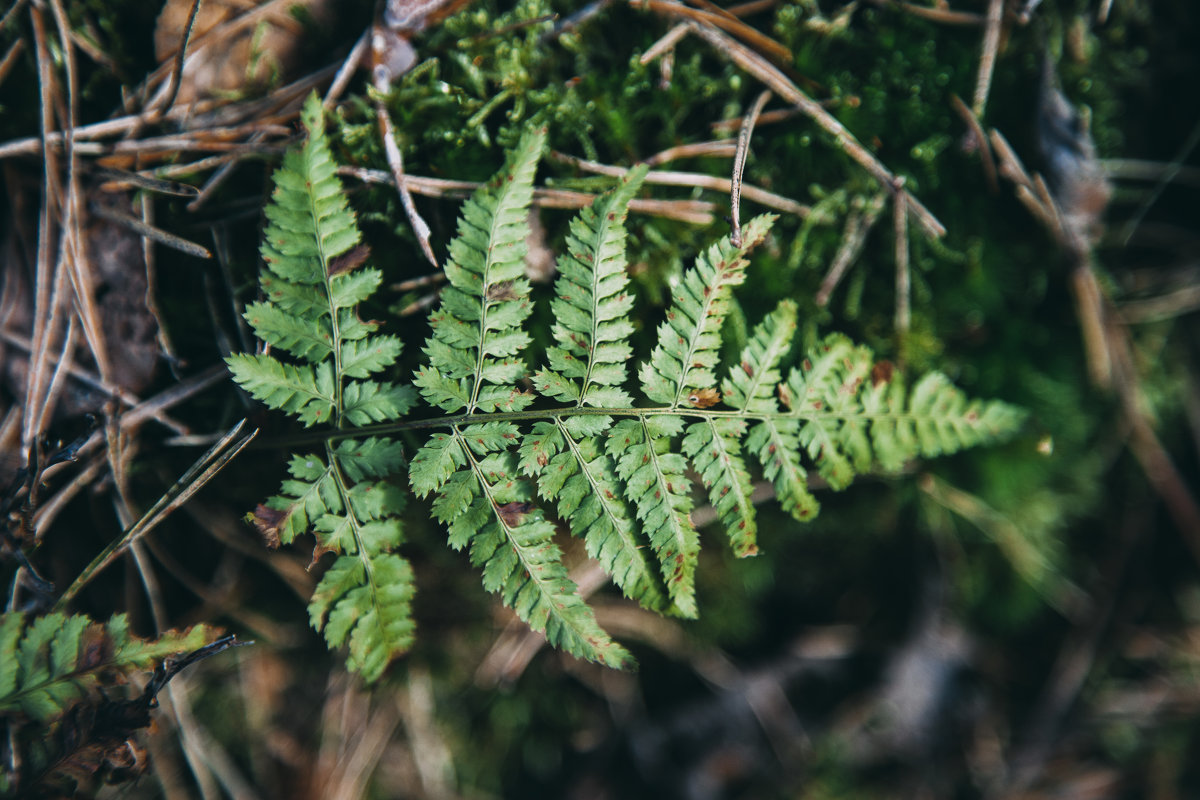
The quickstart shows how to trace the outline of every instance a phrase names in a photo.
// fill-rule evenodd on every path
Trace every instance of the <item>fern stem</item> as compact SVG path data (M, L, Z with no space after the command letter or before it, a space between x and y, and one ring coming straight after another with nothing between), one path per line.
M319 443L353 437L384 436L410 431L440 428L455 428L480 423L537 421L577 416L643 417L669 415L705 420L728 418L750 421L763 421L783 419L796 419L803 422L830 421L919 420L923 415L906 412L873 413L857 410L842 413L825 411L819 412L790 411L770 413L684 407L674 408L668 406L648 408L602 408L569 406L549 409L530 409L508 412L469 413L454 416L381 423L344 430L317 431L262 442L252 449L290 447L306 444Z
M367 544L362 532L361 524L356 515L347 483L338 458L331 441L325 443L326 455L331 473L345 509L345 514L355 541L356 554L363 565L365 578L370 590L373 607L385 605L381 599L372 559L367 548Z

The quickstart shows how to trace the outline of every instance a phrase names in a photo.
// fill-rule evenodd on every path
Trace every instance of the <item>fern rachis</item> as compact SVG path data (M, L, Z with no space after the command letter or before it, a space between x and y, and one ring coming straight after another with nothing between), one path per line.
M263 355L230 358L235 378L255 396L310 423L332 419L340 430L326 440L324 457L294 458L282 493L257 512L258 522L285 542L312 526L321 546L340 553L314 595L309 614L332 647L350 643L350 666L372 680L411 642L412 571L399 555L401 492L384 478L405 470L402 448L382 433L432 429L407 465L409 485L447 528L449 542L482 570L484 585L557 646L577 656L615 666L629 663L629 654L604 632L568 575L552 524L534 500L552 501L559 517L629 597L651 609L695 616L694 572L701 544L690 516L694 501L689 471L697 473L738 556L757 552L749 459L757 461L786 511L804 521L819 509L808 487L806 462L838 489L876 462L894 470L905 461L995 440L1015 431L1023 415L1002 403L970 403L940 375L925 376L910 393L899 378L876 371L869 351L832 335L783 374L796 332L797 306L786 299L754 329L738 362L722 370L718 358L722 326L735 287L744 280L749 251L767 236L774 218L758 217L745 226L740 247L725 238L703 254L677 285L651 357L636 373L647 406L639 406L626 384L632 334L624 248L626 209L646 173L640 168L572 220L552 302L554 342L523 389L527 360L538 359L524 325L533 307L523 262L533 178L544 142L544 131L526 133L501 172L466 203L445 269L448 282L434 311L414 385L440 416L409 420L410 390L372 378L400 354L400 342L357 320L353 308L379 286L377 270L331 268L360 238L337 186L316 103L305 112L309 141L283 164L265 245L264 300L246 312L263 339L292 356L293 364ZM378 422L369 438L337 441L352 429Z

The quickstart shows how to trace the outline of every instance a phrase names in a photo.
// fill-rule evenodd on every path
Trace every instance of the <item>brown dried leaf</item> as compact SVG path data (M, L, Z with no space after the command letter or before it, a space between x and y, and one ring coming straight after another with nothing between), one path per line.
M687 401L690 405L696 408L708 408L714 405L721 400L721 393L715 388L708 387L694 391L688 396Z

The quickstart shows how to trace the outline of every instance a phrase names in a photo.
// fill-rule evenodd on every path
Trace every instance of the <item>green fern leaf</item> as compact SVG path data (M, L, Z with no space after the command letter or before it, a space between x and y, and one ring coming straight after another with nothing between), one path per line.
M360 320L356 307L377 291L383 276L377 269L360 268L367 254L346 201L326 138L320 101L314 94L306 102L301 116L309 137L298 151L289 152L277 173L261 252L269 270L260 281L266 300L249 305L247 315L260 339L312 365L289 365L271 356L234 355L227 360L235 379L257 399L296 416L307 426L324 420L341 428L396 421L409 411L418 397L412 387L373 379L394 364L401 351L400 339L375 333L379 323ZM294 458L280 492L251 516L270 543L289 543L309 529L317 538L317 554L330 550L340 554L320 582L310 605L310 619L332 648L349 645L347 665L369 681L377 680L390 661L410 647L412 576L407 562L391 552L401 544L404 535L398 517L405 500L398 486L385 480L405 464L400 445L384 438L326 442L324 459L315 455Z
M468 413L520 409L532 402L532 396L511 388L525 373L524 363L514 358L529 342L529 336L520 327L531 311L528 282L524 277L525 238L528 234L527 211L532 198L532 181L545 142L545 130L527 132L511 156L506 169L475 193L465 206L445 270L449 285L443 291L438 309L429 317L433 331L425 348L431 366L417 372L415 382L429 402L450 413L465 408ZM451 386L465 380L470 392L454 392Z
M998 403L973 403L940 376L926 376L910 391L865 349L831 336L781 378L797 329L797 304L786 299L754 329L739 359L718 377L721 330L735 286L743 282L748 251L767 237L773 217L758 217L745 226L740 247L725 239L711 247L679 281L651 358L637 371L642 393L657 407L635 408L627 387L632 308L624 254L624 216L646 173L640 169L573 219L552 302L552 344L530 382L549 407L527 411L536 396L524 388L532 341L524 327L532 308L523 262L533 179L546 134L537 130L524 136L503 170L465 204L445 269L448 282L434 311L414 382L424 400L449 418L398 422L399 429L445 428L424 438L407 468L409 484L447 531L447 542L480 569L484 585L553 644L574 655L618 667L630 656L604 632L568 575L552 524L533 501L546 500L627 596L652 609L696 616L695 579L700 540L690 517L693 502L688 470L696 470L737 556L758 551L748 459L757 459L785 511L804 521L819 511L807 481L813 467L836 489L876 463L893 470L915 456L929 457L1004 437L1020 425L1020 412ZM259 331L276 349L311 364L293 366L268 355L232 357L230 368L251 393L309 423L325 419L342 428L401 421L416 400L412 388L375 379L400 356L401 342L359 318L356 307L381 285L379 271L359 268L366 255L346 207L320 127L319 106L312 100L304 113L310 140L281 168L263 250L270 272L261 279L265 299L249 308ZM285 542L311 527L321 548L338 552L314 594L309 616L331 647L349 647L349 666L374 681L411 642L412 568L394 552L404 537L397 515L405 497L388 478L405 467L404 451L391 440L373 437L326 444L325 455L294 458L280 494L255 513L256 523Z
M405 465L404 447L398 442L383 438L370 437L365 440L344 439L336 445L334 452L338 462L347 479L353 482L358 482L368 478L384 478L398 473Z
M415 628L411 616L411 600L415 590L414 577L409 562L394 554L384 554L370 560L341 555L326 572L314 593L309 608L310 620L314 628L323 632L329 647L335 649L349 644L347 667L358 673L368 682L376 682L395 656L411 648Z
M738 363L731 366L729 374L722 384L725 404L742 411L770 413L778 410L776 387L781 379L778 365L790 349L797 327L797 305L786 299L754 330Z
M349 424L359 427L376 422L383 422L400 418L412 408L416 400L416 394L409 386L369 381L354 381L346 384L343 391L343 417Z
M310 285L324 283L329 273L330 260L358 244L359 235L353 214L349 211L324 130L323 113L318 100L312 95L300 114L308 136L305 147L286 153L282 167L273 176L276 187L266 211L268 221L261 250L264 262L280 278L289 282Z
M422 448L428 460L439 465L426 470L436 479L420 484L441 492L434 504L435 517L449 524L449 543L457 549L469 545L472 564L482 569L484 587L495 593L533 629L544 633L552 644L582 658L617 667L629 664L632 658L600 628L590 607L580 597L561 560L561 553L553 541L554 529L529 502L531 495L528 483L519 477L515 455L509 449L517 438L516 427L508 423L488 423L457 429L448 437L436 436L432 447ZM462 468L442 479L446 465L461 460Z
M728 534L734 552L739 558L757 554L755 513L751 498L752 490L749 472L742 457L740 440L746 429L745 421L737 419L711 419L690 424L682 443L683 450L691 459L709 493L709 498Z
M257 337L273 347L278 347L296 357L312 363L320 362L331 354L332 336L327 322L319 320L308 320L285 311L271 303L259 302L248 305L244 315Z
M649 540L659 560L661 572L671 599L679 613L687 617L696 617L697 611L694 594L694 571L699 550L699 538L689 516L692 506L689 481L684 474L687 467L685 458L671 451L671 440L683 427L682 418L675 416L652 416L637 420L625 420L614 425L606 440L608 451L616 463L616 468L636 506L638 518L645 524Z
M799 521L810 521L819 511L819 504L807 487L807 472L800 462L799 420L769 418L751 428L746 438L746 446L758 459L763 467L765 477L773 483L782 508Z
M836 334L828 337L809 353L799 369L791 371L785 392L789 402L795 403L806 421L799 433L800 444L816 464L821 475L833 489L842 489L849 485L855 474L869 469L873 455L863 425L862 393L873 367L872 354L864 347L856 346L844 337Z
M556 297L551 304L556 320L551 332L559 345L546 350L551 369L541 370L534 378L535 387L545 395L577 404L608 408L631 405L633 400L622 387L632 350L627 340L634 330L628 318L633 301L627 291L624 223L629 202L643 183L648 167L633 168L617 188L599 197L571 221L567 255L558 260L559 278L555 285Z
M645 541L639 533L623 497L619 480L611 460L602 450L596 437L612 423L608 417L576 417L572 421L585 419L597 423L583 432L557 418L553 423L538 422L524 439L519 452L521 472L537 478L538 492L543 498L556 500L559 517L569 521L573 534L583 537L588 554L597 560L627 596L650 610L664 611L667 603L652 563L646 555Z
M126 616L120 613L101 625L81 615L68 615L56 612L29 621L21 611L0 614L0 716L19 714L42 723L49 722L99 687L117 682L133 671L151 669L166 656L200 648L214 637L211 628L197 625L183 632L168 631L156 640L146 640L130 635Z
M375 269L359 269L348 272L342 272L332 276L330 281L331 287L328 303L331 307L339 310L352 309L372 296L382 282L382 273Z
M342 346L341 361L343 373L350 378L366 378L393 365L399 356L402 348L401 340L393 336L374 336L363 339L344 341Z
M720 344L720 328L728 311L732 288L745 280L746 253L765 238L775 217L770 214L751 219L743 229L743 244L737 248L728 236L711 247L685 275L673 293L673 305L658 330L658 343L650 360L642 365L640 376L643 391L650 400L677 408L685 403L690 393L702 389L715 389L717 382L713 369L717 362Z
M316 368L286 364L266 355L234 354L225 359L235 380L256 399L272 407L294 415L306 426L331 420L335 406L333 374L328 362L321 362Z

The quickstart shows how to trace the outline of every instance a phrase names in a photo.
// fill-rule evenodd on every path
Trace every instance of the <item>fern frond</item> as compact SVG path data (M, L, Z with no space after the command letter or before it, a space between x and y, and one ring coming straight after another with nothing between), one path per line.
M757 553L755 513L751 498L752 490L749 472L741 453L741 439L746 429L745 421L737 419L710 419L690 424L681 447L691 459L704 484L709 489L709 500L729 535L732 549L737 556L746 557Z
M778 410L776 386L781 380L779 363L791 348L797 325L797 306L793 301L785 300L755 328L738 363L732 365L728 376L723 382L724 402L732 408L744 411L770 413Z
M298 417L307 426L319 421L354 427L399 420L417 400L412 387L373 379L397 360L403 345L395 336L376 334L377 324L359 319L356 306L374 294L383 279L379 270L361 267L367 256L352 212L348 208L325 135L321 103L313 94L301 114L308 136L300 150L289 152L274 177L276 183L261 252L269 270L260 281L266 299L248 306L246 316L262 340L310 364L290 365L268 355L234 355L227 360L235 379L257 399ZM393 552L404 540L399 518L404 499L399 487L382 479L395 473L405 462L399 444L373 437L326 444L324 457L309 455L293 458L280 493L255 510L253 521L271 543L287 544L309 529L316 535L318 555L329 550L339 554L318 585L309 607L310 621L333 649L348 645L348 667L371 682L379 678L391 660L411 646L413 577L409 564Z
M373 374L384 370L393 365L399 356L402 346L401 341L393 336L373 336L363 339L344 341L342 346L341 361L343 373L350 378L366 378Z
M323 112L319 104L309 100L302 109L301 118L308 135L305 147L286 153L282 166L273 176L276 187L266 211L268 222L260 252L269 269L284 281L306 285L323 284L328 278L332 259L356 246L360 238L353 214L348 207L324 130Z
M773 485L782 508L799 521L810 521L819 511L819 503L809 490L807 484L807 472L801 463L799 444L800 424L798 420L770 417L752 427L747 435L746 446L757 457L763 468L764 475Z
M369 559L341 555L326 572L315 590L309 606L310 621L314 628L322 630L330 647L337 649L349 643L347 666L370 683L377 680L397 653L406 652L412 645L415 628L411 616L411 600L416 588L411 568L406 560L394 554L385 554Z
M127 616L117 614L104 623L93 622L85 616L51 613L30 621L22 612L8 612L0 616L0 716L19 714L38 722L47 723L99 687L116 683L133 671L153 669L157 662L172 654L198 649L215 637L209 627L198 625L181 632L169 631L155 640L145 640L130 634Z
M609 453L616 463L616 468L636 506L638 518L645 524L649 540L657 556L670 598L681 615L695 618L697 611L694 594L694 571L699 551L699 538L689 516L692 506L690 482L685 475L687 463L681 455L672 451L672 438L682 430L683 424L681 417L663 415L623 421L613 426L606 439Z
M528 483L519 478L514 455L508 449L518 437L516 426L506 423L487 423L454 430L451 435L434 437L414 459L414 473L418 464L442 466L423 471L434 479L423 479L418 486L440 492L433 505L434 515L449 527L449 543L458 550L469 545L472 564L482 569L485 588L496 593L534 630L544 632L551 643L575 655L615 667L626 666L632 658L599 627L591 608L579 597L576 585L568 577L559 548L553 542L554 529L532 505ZM442 478L449 464L461 464L461 468Z
M465 408L467 413L522 409L532 401L532 395L511 388L525 374L525 366L517 356L531 340L521 326L531 312L528 281L524 277L525 239L529 232L527 220L534 174L545 142L545 130L535 130L522 137L505 170L479 189L465 205L445 269L449 285L443 290L439 307L429 316L433 332L425 347L430 366L417 372L415 382L429 402L450 413Z
M831 336L796 362L788 357L797 332L797 304L787 299L755 327L737 361L719 370L721 328L753 247L766 239L774 217L759 216L744 227L741 246L726 238L709 248L679 280L650 360L639 367L637 383L652 407L637 408L628 390L632 307L624 258L625 214L646 173L640 168L574 218L554 289L552 342L530 382L547 407L528 409L536 396L523 388L532 341L524 326L532 308L523 263L533 180L545 131L526 133L500 173L466 202L445 269L448 282L434 311L414 385L443 418L400 423L416 400L413 388L377 379L401 353L401 342L359 318L355 307L379 288L381 275L366 267L353 217L343 204L314 100L304 116L310 137L299 154L285 159L263 249L270 271L261 281L265 299L247 309L262 337L281 352L308 363L294 365L267 355L231 357L230 369L251 394L310 423L328 419L341 430L383 421L395 428L443 428L424 437L407 468L410 488L430 500L433 517L446 526L448 545L468 552L485 586L551 643L576 656L615 666L629 663L630 655L606 634L568 576L552 523L534 501L546 501L627 596L651 609L696 617L695 573L701 541L690 516L694 501L689 469L698 475L737 556L753 555L758 548L750 462L757 461L785 511L809 521L820 508L808 485L813 468L836 490L876 464L895 470L907 461L998 440L1021 425L1022 413L1001 403L971 403L941 375L925 376L910 390L893 370L841 336ZM349 647L349 666L374 681L412 641L412 568L394 552L404 537L397 516L405 498L389 477L406 468L400 444L372 436L326 445L324 454L295 457L281 492L254 514L267 536L286 542L311 528L321 550L338 553L313 595L309 619L332 647Z
M632 398L622 387L627 377L627 363L633 351L627 340L634 330L628 318L633 301L627 290L624 223L628 205L640 187L649 168L643 166L630 171L620 186L598 198L571 222L567 254L558 260L559 277L555 285L556 297L551 304L556 321L551 331L559 346L549 348L546 353L550 366L535 375L534 384L542 394L564 401L603 408L632 405Z
M328 362L323 362L316 367L287 365L268 355L234 354L225 359L234 379L256 399L272 407L294 415L306 426L331 420L335 407L333 371Z
M532 432L524 438L520 451L522 472L536 478L539 495L548 500L555 500L559 517L568 521L574 534L583 538L588 554L597 560L627 596L650 610L665 611L667 603L653 563L647 558L646 541L640 534L623 496L621 484L611 459L601 448L598 437L611 423L611 418L589 416L534 423ZM577 423L588 422L587 428Z
M317 363L327 358L331 353L332 335L327 322L322 320L308 320L282 310L277 304L266 302L256 302L246 307L245 317L258 338L270 345L284 350L294 356L310 363Z
M697 259L695 266L685 274L673 293L674 302L658 331L658 343L649 361L643 364L640 375L643 392L650 400L679 408L695 390L715 389L717 382L713 369L717 362L720 344L720 328L728 311L732 288L745 280L746 253L765 238L775 217L769 214L751 219L743 230L743 244L734 246L730 237L725 237Z

